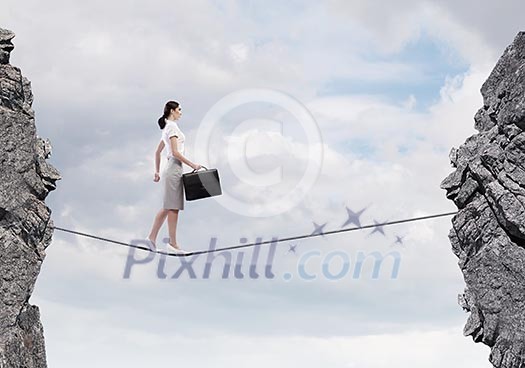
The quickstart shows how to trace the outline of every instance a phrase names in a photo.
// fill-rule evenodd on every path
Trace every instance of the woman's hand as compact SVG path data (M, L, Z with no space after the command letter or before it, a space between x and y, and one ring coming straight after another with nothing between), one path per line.
M194 170L198 170L203 167L199 164L192 164L191 168L192 167Z
M160 180L160 176L158 172L155 172L153 181L156 182L158 182Z

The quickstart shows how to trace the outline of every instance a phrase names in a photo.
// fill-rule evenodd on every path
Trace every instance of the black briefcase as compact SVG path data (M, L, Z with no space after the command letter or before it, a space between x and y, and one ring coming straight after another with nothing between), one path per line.
M207 170L203 171L193 170L193 172L184 174L182 176L186 200L190 201L203 198L220 195L222 194L219 177L217 169L208 169L203 166L201 166Z

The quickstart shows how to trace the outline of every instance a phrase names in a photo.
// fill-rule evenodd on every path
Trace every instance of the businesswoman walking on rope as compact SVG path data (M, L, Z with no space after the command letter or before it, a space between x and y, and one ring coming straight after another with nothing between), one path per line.
M175 101L168 101L165 106L163 116L158 119L159 126L162 131L162 137L155 153L155 166L154 181L159 183L160 179L159 170L162 150L167 147L167 152L166 156L168 160L167 166L163 173L163 208L157 213L150 233L147 240L151 249L156 251L156 245L155 240L162 225L167 216L168 219L169 243L168 249L176 253L187 253L176 243L176 234L179 211L184 209L184 198L182 176L182 162L195 170L199 170L202 166L192 162L183 156L185 136L181 130L177 122L180 118L182 114L181 108L179 103Z

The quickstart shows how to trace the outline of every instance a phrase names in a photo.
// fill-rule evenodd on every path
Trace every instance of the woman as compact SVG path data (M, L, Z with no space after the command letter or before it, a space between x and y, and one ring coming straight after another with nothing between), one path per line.
M159 126L162 131L162 137L155 153L155 165L154 182L159 182L160 178L159 171L162 150L166 147L168 163L166 168L163 173L164 179L164 184L163 207L156 215L150 234L146 240L152 250L157 251L155 240L162 225L166 218L168 218L169 242L168 248L175 252L184 254L188 253L179 246L176 241L176 231L179 211L184 209L184 204L182 174L182 162L199 171L201 165L192 162L183 156L185 136L180 129L177 123L182 114L181 108L179 103L175 101L168 101L164 108L164 114L158 121Z

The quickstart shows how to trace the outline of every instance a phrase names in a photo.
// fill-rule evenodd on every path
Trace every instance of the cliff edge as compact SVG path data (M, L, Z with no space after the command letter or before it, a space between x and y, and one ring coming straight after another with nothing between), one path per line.
M40 320L39 308L28 303L45 256L45 250L51 241L53 223L50 217L52 211L46 206L44 201L49 192L56 188L55 182L61 178L59 172L45 160L52 154L49 141L37 137L34 116L34 112L31 107L33 100L30 81L21 74L21 70L9 64L10 54L14 47L12 41L15 35L11 31L0 28L0 145L1 149L0 164L0 355L0 368L23 367L29 368L46 367L46 360L43 329Z
M465 336L471 336L475 342L481 342L491 347L490 362L497 368L516 368L525 366L525 134L525 32L520 32L506 49L481 89L484 103L474 117L477 133L468 138L458 149L452 148L449 157L455 170L441 182L441 188L446 190L446 197L455 202L459 212L453 217L449 238L466 283L465 292L459 296L459 304L470 313L463 332Z

